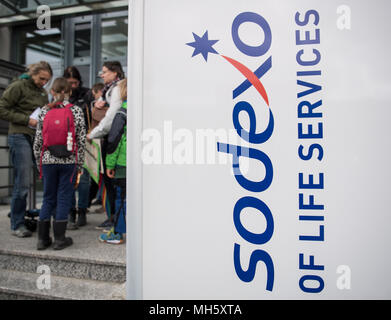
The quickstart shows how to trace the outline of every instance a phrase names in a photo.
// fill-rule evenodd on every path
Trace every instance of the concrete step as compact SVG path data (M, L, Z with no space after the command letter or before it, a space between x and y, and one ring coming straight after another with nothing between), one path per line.
M37 232L34 232L32 238L18 238L12 235L10 229L10 219L6 216L9 211L9 207L5 206L0 206L0 269L5 269L18 271L35 273L39 265L46 265L50 267L52 274L57 276L104 281L117 282L124 282L126 278L126 244L114 245L102 243L97 239L102 231L94 228L104 221L106 217L105 214L87 214L87 225L76 230L67 230L66 235L73 238L73 245L63 250L53 250L51 247L45 250L39 251L36 249L37 241ZM92 211L100 207L98 206L91 208ZM51 231L51 237L53 237L52 230Z
M0 270L0 300L36 299L37 300L54 300L58 299L75 300L121 300L125 299L125 284L104 281L84 280L62 277L51 274L45 274L24 272L12 270ZM46 277L44 282L42 277Z
M123 290L116 295L125 297L126 265L126 245L111 245L99 242L98 238L102 231L95 228L106 219L105 214L95 214L91 213L87 215L87 225L77 230L68 230L66 234L73 238L73 245L63 250L56 251L51 248L41 251L36 250L37 240L37 232L34 232L32 238L18 238L12 235L10 229L10 220L7 216L10 206L0 206L0 299L113 299L112 293ZM41 274L37 273L37 268L41 266L48 266L53 280L51 290L39 290L36 286L36 280ZM91 208L91 212L100 207L96 206Z
M122 283L126 281L126 264L124 263L108 261L101 261L90 259L85 259L77 257L65 255L61 256L50 254L50 249L46 250L49 252L40 255L40 251L22 252L0 249L0 269L4 269L30 273L36 273L38 267L44 265L49 267L52 274L57 276L84 279Z

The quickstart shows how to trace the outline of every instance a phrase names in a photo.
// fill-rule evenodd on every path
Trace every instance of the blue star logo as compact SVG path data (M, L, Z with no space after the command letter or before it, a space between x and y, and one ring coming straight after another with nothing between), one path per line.
M208 37L208 31L206 31L202 37L200 37L193 32L193 36L195 41L190 43L186 43L186 45L188 45L194 48L194 51L192 57L196 56L196 55L200 54L204 57L205 61L207 61L208 55L208 53L212 53L217 54L219 53L213 48L213 45L219 40L209 40Z

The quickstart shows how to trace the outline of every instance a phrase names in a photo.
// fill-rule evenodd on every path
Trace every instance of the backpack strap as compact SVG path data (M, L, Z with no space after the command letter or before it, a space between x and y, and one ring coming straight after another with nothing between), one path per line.
M75 149L74 155L75 153L75 158L76 162L75 163L75 167L70 180L71 182L72 183L75 172L77 173L78 159L78 148L76 138L76 132L75 132L73 137L74 151ZM75 105L71 103L66 104L68 105L64 105L64 108L68 108L69 109ZM75 129L76 131L76 128Z

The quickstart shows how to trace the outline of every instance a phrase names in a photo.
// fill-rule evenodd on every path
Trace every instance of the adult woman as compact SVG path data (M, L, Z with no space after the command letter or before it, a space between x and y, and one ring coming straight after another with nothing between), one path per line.
M72 208L69 215L69 220L68 229L74 230L87 224L86 213L89 202L90 184L90 176L87 170L84 168L77 190L73 193L72 202ZM64 71L63 76L71 87L72 92L69 98L69 102L78 106L83 110L86 130L88 131L87 127L91 120L89 115L91 114L90 105L93 98L91 90L82 86L82 79L79 70L74 66L69 66ZM76 207L76 203L75 192L78 191L78 197L77 210ZM76 219L76 214L78 214L77 222Z
M48 63L44 61L39 62L28 66L28 72L24 74L17 80L10 84L3 94L0 100L0 118L9 122L8 142L10 149L11 160L14 168L14 184L11 205L11 228L12 234L18 237L27 237L31 236L31 232L26 229L24 225L24 217L26 209L27 201L26 201L30 185L30 175L32 164L32 142L38 120L29 117L35 109L48 103L48 95L46 91L43 87L49 82L53 74L51 67Z
M116 83L125 77L120 61L108 61L103 64L102 70L100 75L104 82L105 86L102 93L102 97L95 103L94 108L101 109L108 105L108 108L104 117L94 129L87 135L87 139L103 138L102 141L102 155L104 171L103 177L109 203L109 208L105 207L110 219L113 215L115 210L115 189L112 180L106 175L106 168L107 136L111 128L112 123L115 116L122 104L120 90ZM114 223L109 219L100 225L101 228L109 227Z

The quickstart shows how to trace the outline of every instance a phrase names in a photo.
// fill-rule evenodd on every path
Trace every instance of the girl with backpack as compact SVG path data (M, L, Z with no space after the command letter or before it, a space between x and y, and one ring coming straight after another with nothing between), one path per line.
M52 244L52 240L50 236L50 223L52 212L54 212L53 223L54 244L52 249L61 250L73 244L72 238L65 236L70 209L74 186L72 182L74 176L81 173L84 160L86 132L83 111L79 107L68 102L71 92L71 86L65 78L57 78L54 82L50 92L54 98L54 102L43 107L39 116L35 139L33 147L35 157L39 166L40 175L43 179L43 186L44 190L42 207L41 207L38 225L38 239L37 250L44 250Z

